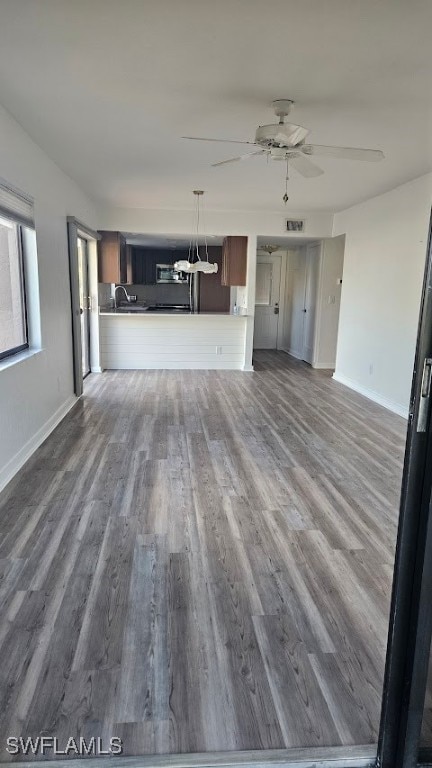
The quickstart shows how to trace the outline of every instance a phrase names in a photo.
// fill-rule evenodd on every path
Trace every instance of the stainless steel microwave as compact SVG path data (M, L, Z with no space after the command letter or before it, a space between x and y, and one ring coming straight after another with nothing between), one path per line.
M187 274L179 272L175 270L173 265L161 264L156 264L156 283L162 283L183 284L188 282Z

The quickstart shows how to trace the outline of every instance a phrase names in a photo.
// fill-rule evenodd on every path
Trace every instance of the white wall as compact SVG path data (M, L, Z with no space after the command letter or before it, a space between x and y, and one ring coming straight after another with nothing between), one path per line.
M41 314L41 351L16 364L11 357L8 364L0 365L0 488L8 481L74 401L72 371L71 320L66 222L66 215L75 216L90 226L97 226L96 212L92 203L79 189L38 147L4 109L0 107L0 177L34 197Z
M201 216L201 231L212 235L245 235L282 236L291 237L298 240L298 234L285 232L286 218L298 218L305 219L305 237L323 238L332 236L333 217L332 213L318 213L286 210L274 213L254 211L250 212L230 210L224 211L211 211L211 194L204 201L204 209ZM196 228L196 214L194 210L169 210L105 208L101 213L99 229L118 230L134 233L173 234L192 234Z
M399 413L406 415L408 410L423 274L425 261L432 194L432 174L428 174L378 197L339 213L334 216L334 235L346 234L344 269L335 378Z

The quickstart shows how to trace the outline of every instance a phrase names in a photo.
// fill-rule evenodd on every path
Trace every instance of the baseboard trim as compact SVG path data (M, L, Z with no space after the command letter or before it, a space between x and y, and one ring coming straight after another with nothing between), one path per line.
M313 362L312 364L312 368L320 370L320 369L325 370L334 370L335 366L334 361L331 363Z
M384 397L378 393L361 385L349 378L335 372L332 378L336 381L364 396L394 413L406 419L408 418L408 408L403 406L396 402Z
M243 365L242 371L247 372L253 372L254 370L254 366L252 365L245 365L244 367Z
M9 461L0 471L0 492L5 488L18 472L67 414L79 399L75 396L71 396L48 420L22 448Z
M227 768L238 766L244 768L272 768L276 766L285 766L289 768L372 768L376 763L377 747L373 745L366 746L326 747L243 751L239 752L217 752L182 754L158 754L135 757L120 756L92 757L90 761L92 768ZM79 759L68 759L18 762L19 768L78 768L82 768L83 760ZM2 768L16 768L17 762L2 762Z

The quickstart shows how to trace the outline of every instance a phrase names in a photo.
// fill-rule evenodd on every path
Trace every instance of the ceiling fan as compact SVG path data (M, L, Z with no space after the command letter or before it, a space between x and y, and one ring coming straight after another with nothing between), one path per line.
M211 165L215 167L261 155L265 155L273 160L284 160L304 177L316 177L323 173L322 169L310 160L310 156L320 156L340 159L368 161L372 162L381 160L385 157L381 150L344 147L324 146L304 143L309 132L306 128L292 123L286 123L285 119L289 113L294 102L288 99L280 99L272 102L272 106L276 115L280 118L278 123L260 126L256 129L255 141L242 141L197 137L182 137L183 139L253 145L259 149Z

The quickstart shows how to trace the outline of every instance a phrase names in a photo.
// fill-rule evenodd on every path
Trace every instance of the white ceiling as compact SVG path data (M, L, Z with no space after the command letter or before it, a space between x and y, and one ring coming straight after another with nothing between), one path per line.
M386 161L374 164L322 159L323 177L304 179L291 172L288 209L337 211L431 170L432 0L180 0L1 0L0 49L0 101L45 151L93 197L120 207L191 209L193 188L205 188L207 209L283 211L284 165L261 158L212 169L209 164L237 155L242 146L182 141L182 134L253 140L256 125L274 121L269 104L276 98L292 98L297 103L289 119L310 129L308 142L377 148L385 151Z
M190 244L195 244L204 245L206 241L208 246L221 246L223 241L223 236L207 235L199 235L197 239L196 234L187 235L181 234L176 234L164 235L148 233L132 233L124 232L127 243L131 245L151 248L178 249L189 248ZM316 242L317 238L313 238L301 236L257 236L257 243L258 249L266 245L277 245L282 250L305 245L312 242Z
M138 246L143 246L151 248L178 249L189 248L191 244L204 245L207 240L207 246L221 245L223 241L222 236L204 235L196 236L196 234L187 235L181 234L170 234L169 236L149 233L132 233L124 232L128 244Z

